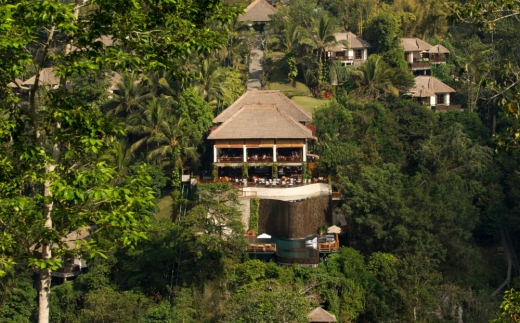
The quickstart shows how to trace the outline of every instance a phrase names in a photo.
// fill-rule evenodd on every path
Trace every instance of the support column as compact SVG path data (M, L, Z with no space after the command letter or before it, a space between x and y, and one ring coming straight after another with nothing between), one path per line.
M245 143L243 146L243 162L246 163L247 161L247 149Z
M217 161L217 150L216 145L213 145L213 162L216 163Z
M277 162L277 151L276 144L274 144L273 147L273 162Z
M307 139L305 139L305 142L303 148L303 162L306 162L307 160Z

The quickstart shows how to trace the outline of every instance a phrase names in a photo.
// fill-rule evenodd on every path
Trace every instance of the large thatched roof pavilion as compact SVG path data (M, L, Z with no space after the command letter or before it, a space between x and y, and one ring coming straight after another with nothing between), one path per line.
M293 175L301 172L303 164L307 162L308 141L315 139L313 132L306 124L312 120L312 115L300 107L279 91L263 90L249 90L213 120L218 125L207 138L213 141L213 162L216 167L230 167L241 168L246 164L251 168L266 172L270 176L278 167L285 168ZM268 173L264 168L272 168Z

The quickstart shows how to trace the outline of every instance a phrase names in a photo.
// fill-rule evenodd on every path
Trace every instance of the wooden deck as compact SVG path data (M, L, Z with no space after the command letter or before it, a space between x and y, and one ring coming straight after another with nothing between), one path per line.
M262 252L275 253L276 251L276 244L274 243L260 244L256 243L252 243L247 247L246 251L255 253Z
M326 253L337 252L335 251L339 250L339 241L337 240L329 242L322 242L318 243L318 251L321 253Z

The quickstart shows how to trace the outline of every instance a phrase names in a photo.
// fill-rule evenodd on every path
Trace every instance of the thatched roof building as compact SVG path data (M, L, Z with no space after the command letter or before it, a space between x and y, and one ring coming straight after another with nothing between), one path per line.
M342 44L337 45L333 47L328 47L327 50L334 51L338 51L348 49L361 49L370 48L371 46L369 43L353 33L349 31L350 32L341 32L335 34L335 38L337 42L344 41L348 42L348 47Z
M324 323L322 322L328 323L337 322L335 315L331 314L327 311L320 307L318 307L311 311L308 316L311 323Z
M49 67L41 70L39 74L39 81L40 85L49 86L54 86L59 85L60 79L59 77L54 74L53 67ZM33 87L36 81L36 75L35 75L30 78L24 81L22 85L28 87Z
M245 105L275 105L286 113L292 118L300 122L310 122L312 119L312 115L308 112L304 110L278 90L249 90L239 98L212 121L215 123L221 123L230 118Z
M279 107L275 104L255 104L253 105L244 105L234 114L209 135L208 139L262 139L273 138L296 139L313 139L312 131L290 116L284 109Z
M432 76L424 75L415 77L415 85L410 90L413 94L414 97L421 97L434 95L438 93L452 93L456 92L454 89Z
M401 38L401 43L403 47L405 52L428 52L432 47L431 45L422 40L418 38Z
M272 5L265 0L255 0L244 10L244 14L238 17L239 22L240 21L263 22L268 22L272 19L268 16L275 14L277 11Z

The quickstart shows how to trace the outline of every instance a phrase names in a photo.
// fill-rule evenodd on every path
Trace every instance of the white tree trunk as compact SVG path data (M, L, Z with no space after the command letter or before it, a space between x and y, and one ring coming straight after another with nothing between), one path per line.
M39 308L38 309L38 323L49 323L51 282L52 278L51 271L50 269L40 269L39 272L38 299ZM44 183L44 190L43 194L45 199L50 201L44 205L43 215L45 219L44 228L47 230L53 230L52 213L53 206L52 197L52 193L50 189L50 181L48 178ZM42 259L48 259L52 258L52 246L50 241L44 241L42 245ZM53 158L56 163L59 158L59 147L56 143L53 147ZM46 173L48 174L54 172L55 168L55 163L46 165ZM57 123L56 126L56 130L59 130L61 124Z

